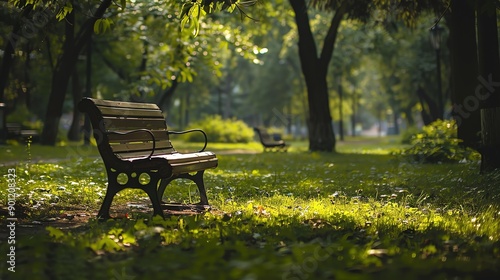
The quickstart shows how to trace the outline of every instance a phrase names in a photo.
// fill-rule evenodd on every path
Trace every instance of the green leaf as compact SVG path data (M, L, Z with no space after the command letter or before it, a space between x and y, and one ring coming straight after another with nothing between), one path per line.
M105 33L107 30L111 29L111 25L115 23L110 19L106 18L104 19L97 19L94 25L94 32L97 34Z
M112 25L115 23L109 18L105 18L107 19L103 19L103 33L107 31L108 29L110 30Z
M134 228L136 230L143 230L149 227L144 223L145 222L141 219L140 219L135 223Z
M94 33L99 34L101 29L103 28L101 28L102 24L102 19L97 19L95 23L94 24Z
M60 21L64 19L67 15L68 14L72 12L73 8L71 3L70 2L66 2L66 5L61 9L59 11L56 15L56 19L58 19Z
M60 239L61 238L65 235L63 231L59 229L49 226L45 229L49 232L49 236L50 236L56 239Z
M183 17L181 21L181 30L183 30L186 23L189 21L189 17L187 15Z
M121 8L124 9L125 9L126 5L126 0L121 0L120 4L121 2Z
M188 18L189 18L188 13L189 15L189 12L193 6L193 3L192 2L188 2L183 5L182 10L180 17L183 19L187 17Z
M200 24L198 20L196 19L197 20L193 20L194 24L194 28L193 33L194 37L195 37L199 34Z

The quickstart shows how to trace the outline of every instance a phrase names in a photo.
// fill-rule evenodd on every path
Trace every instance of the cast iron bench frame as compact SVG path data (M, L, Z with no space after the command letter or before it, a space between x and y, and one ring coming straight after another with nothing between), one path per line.
M256 132L258 136L260 141L264 148L264 151L270 150L273 151L282 151L286 152L288 148L288 146L283 139L276 140L270 135L269 134L266 129L258 127L254 127L254 131Z
M171 181L181 178L193 181L199 190L200 202L192 206L205 208L209 206L203 178L204 170L217 167L218 159L213 152L204 151L207 145L207 136L203 130L197 129L182 131L168 131L162 111L156 104L104 100L89 98L83 98L78 105L79 110L88 115L93 128L93 133L100 154L106 168L108 183L106 194L98 214L98 219L111 219L109 212L113 197L120 191L127 188L141 189L147 193L153 207L154 215L164 216L162 208L162 198L166 188ZM168 135L189 133L190 132L201 132L206 139L203 147L199 152L180 153L175 150ZM120 174L124 174L128 177L125 183L120 183L118 178ZM149 182L144 183L147 179L146 173L149 177ZM141 181L141 177L146 179Z

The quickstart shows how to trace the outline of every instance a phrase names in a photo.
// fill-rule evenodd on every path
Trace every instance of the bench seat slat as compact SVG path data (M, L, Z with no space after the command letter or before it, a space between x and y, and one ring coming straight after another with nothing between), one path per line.
M182 164L172 164L172 172L174 175L177 174L188 173L195 172L208 169L217 167L218 163L217 159L215 157L214 159L206 160L199 161L193 164L194 163L186 164L188 163Z
M172 160L168 158L172 155L157 156L153 156L153 158L166 158L169 164L172 168L172 174L174 175L178 174L195 172L208 169L217 167L218 163L218 160L214 153L208 153L211 155L200 156L195 159L192 157L188 160L187 158L178 160ZM140 157L136 158L131 158L125 159L132 161L140 159Z
M197 161L204 160L216 159L216 155L212 152L203 152L189 153L185 154L183 153L179 153L172 149L169 153L155 153L151 158L165 158L172 165L176 164L180 164L193 162ZM132 161L139 159L142 155L146 154L143 152L135 152L140 155L135 158L131 157L127 157L127 160ZM124 154L125 153L120 153L120 156ZM132 155L133 153L128 154Z
M211 152L199 152L195 153L189 153L185 154L179 153L175 153L166 155L165 158L170 162L168 163L174 164L193 161L194 160L203 160L215 158L215 154Z

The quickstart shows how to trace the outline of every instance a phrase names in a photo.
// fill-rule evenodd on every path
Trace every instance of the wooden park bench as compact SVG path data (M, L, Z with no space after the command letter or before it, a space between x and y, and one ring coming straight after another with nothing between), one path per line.
M288 147L284 140L282 140L280 136L279 139L276 139L269 134L266 129L262 128L254 127L254 131L256 132L258 136L260 141L264 148L264 151L270 150L273 151L287 151Z
M39 133L35 130L29 129L24 128L20 123L6 123L6 132L7 134L6 139L12 139L24 141L31 139L31 141L37 142L39 137Z
M106 219L110 218L109 210L114 196L120 191L127 188L141 189L147 193L152 204L154 215L159 215L163 217L162 198L167 185L173 180L181 178L192 180L197 186L200 194L200 202L192 206L205 208L209 206L203 179L203 174L206 169L218 167L218 160L213 152L204 151L207 145L207 137L204 131L198 129L178 132L168 130L165 119L159 107L155 104L113 101L85 98L79 102L79 110L86 113L89 117L92 124L94 137L107 172L108 182L107 192L98 214L98 219ZM189 153L180 153L175 150L170 140L169 135L182 133L199 132L205 136L205 144L200 151ZM127 181L123 179L125 173Z

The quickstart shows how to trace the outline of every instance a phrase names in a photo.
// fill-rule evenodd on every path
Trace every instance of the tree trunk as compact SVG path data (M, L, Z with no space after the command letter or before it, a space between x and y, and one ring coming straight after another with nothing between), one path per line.
M172 82L172 85L167 89L165 90L161 96L160 100L156 101L158 105L165 113L166 111L168 116L170 110L173 98L173 96L177 87L179 83L178 84L177 74L176 77Z
M356 136L356 124L357 118L356 120L357 114L357 102L356 93L354 92L351 93L353 94L352 101L352 106L351 125L351 134L353 137Z
M339 103L339 131L340 141L344 141L344 137L343 110L343 91L341 83L341 79L339 77L338 81L338 85Z
M10 70L14 58L14 54L15 48L17 44L21 38L20 34L23 21L19 19L19 23L15 25L12 31L7 40L6 45L3 50L4 50L3 55L2 62L0 66L0 103L5 102L4 97L5 89L8 84ZM32 11L33 5L27 5L23 10L20 16L20 19L25 19L28 14Z
M86 72L85 93L85 97L92 97L92 81L91 77L92 73L92 61L93 49L92 34L90 34L88 42L86 52ZM90 120L89 115L85 115L84 120L83 127L84 145L86 146L90 145L91 137L91 130L92 132Z
M481 172L487 172L496 169L500 168L500 128L500 106L495 108L489 108L481 110L482 142L481 155L482 153Z
M476 39L475 24L475 8L471 1L463 0L451 0L450 30L451 44L453 48L451 54L452 64L454 68L452 82L452 98L453 108L452 113L458 125L458 138L462 140L464 145L474 148L478 148L480 141L480 129L481 125L480 118L479 101L475 95L475 89L478 84L478 65Z
M223 85L224 90L223 91L225 96L223 104L223 112L222 116L224 119L233 117L232 102L232 92L234 85L234 80L233 76L230 71L225 75L224 80L224 87Z
M63 46L63 53L62 57L57 64L52 79L52 87L45 119L44 126L41 137L41 144L48 145L55 145L57 137L60 118L62 114L62 109L67 86L72 73L75 71L76 58L77 54L73 54L75 21L75 15L74 10L66 16L65 23L65 40ZM74 56L74 63L69 64L73 59Z
M481 167L481 172L487 172L495 169L500 168L500 90L500 63L498 37L497 17L496 13L495 0L477 0L477 7L478 50L479 70L480 75L477 89L476 96L481 102L481 109L482 147L480 150L482 156Z
M73 116L71 125L67 136L69 141L80 141L81 137L81 114L78 109L78 104L83 97L81 84L76 68L72 76L72 84L73 110Z
M316 86L308 84L308 94L309 112L310 112L308 121L309 145L309 151L321 151L332 152L335 148L335 137L332 124L332 120L330 112L326 80L320 81L322 79L318 79ZM324 81L324 85L320 83ZM308 80L306 77L306 84ZM310 90L314 93L312 95Z
M77 104L81 98L80 86L79 83L78 76L76 72L76 65L74 65L72 71L73 76L71 80L72 84L72 88L73 102L74 106L72 123L68 132L67 136L69 141L78 141L79 135L79 111L77 108ZM75 20L75 15L73 11L66 17L66 27L65 38L64 51L69 51L73 48L74 42Z
M62 109L65 97L67 86L78 57L79 53L88 42L93 31L93 27L96 20L102 17L104 13L111 3L111 0L103 0L91 18L87 19L81 28L74 44L65 46L61 58L59 59L54 72L52 80L52 87L49 99L45 121L41 137L41 144L46 145L55 145L58 132L59 122L62 115Z
M412 108L410 107L405 107L403 110L403 112L405 115L407 126L407 127L411 127L415 126L415 120L413 116Z
M25 105L29 112L32 108L31 99L31 87L32 89L30 73L31 69L31 53L32 51L30 43L27 43L25 51L26 55L24 69L24 82L23 80L24 86L22 92L21 98L25 100L24 101Z
M394 129L394 133L395 135L399 135L400 133L399 122L398 124L399 116L399 112L395 109L397 108L393 108L393 113L394 111L393 115Z
M327 34L324 39L323 48L319 58L317 55L317 49L311 29L307 12L307 6L304 0L289 0L294 11L299 37L298 48L302 71L306 84L308 96L308 104L309 114L307 122L308 123L309 151L324 151L331 152L335 151L335 146L336 142L332 124L332 119L329 106L329 100L327 82L326 76L328 71L328 65L331 59L340 23L345 13L347 2L341 5L333 17Z
M439 107L437 103L432 99L422 87L417 88L417 94L422 108L421 110L421 114L424 124L424 125L428 125L433 122L439 119Z

